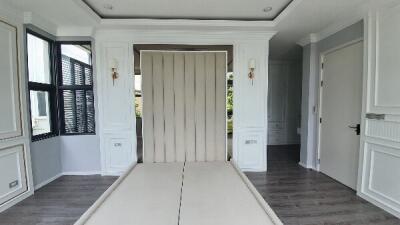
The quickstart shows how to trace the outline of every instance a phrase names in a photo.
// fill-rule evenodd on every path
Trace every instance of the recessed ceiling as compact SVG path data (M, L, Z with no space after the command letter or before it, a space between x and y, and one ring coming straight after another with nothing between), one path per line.
M222 20L263 20L267 21L275 19L293 0L81 0L85 3L102 18L140 18L163 19L199 19Z

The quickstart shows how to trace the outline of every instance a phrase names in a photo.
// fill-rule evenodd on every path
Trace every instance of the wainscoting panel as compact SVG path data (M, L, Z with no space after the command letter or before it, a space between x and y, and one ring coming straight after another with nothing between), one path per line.
M400 47L399 43L400 35L400 26L398 26L400 19L400 4L396 3L397 5L391 7L378 10L372 13L369 23L370 36L369 38L371 45L370 51L371 55L371 67L369 73L370 73L371 89L369 97L369 110L379 113L383 113L400 114L400 88L399 89L400 77L398 73L400 69L400 64L395 60L400 58Z
M125 170L132 162L132 148L131 139L133 138L128 135L118 134L105 134L105 146L107 150L106 161L106 169L107 173L112 174L122 174Z
M0 140L20 136L22 135L21 120L20 98L19 87L18 69L17 28L0 21L0 75L0 97L1 101L0 114L1 118L0 123Z
M1 176L0 185L0 205L6 201L15 197L21 194L27 190L27 182L25 165L24 160L24 149L23 145L19 145L15 146L12 146L0 149L0 178Z
M102 91L101 96L103 103L102 111L104 120L103 122L104 130L132 130L134 126L133 117L134 119L133 89L134 81L133 76L129 69L131 65L129 60L130 56L128 51L130 48L125 43L107 43L104 49L104 57L103 61L104 73L101 78L102 82ZM110 69L114 66L116 67L117 79L113 79L111 75L112 70Z
M396 211L400 211L400 149L389 146L367 143L365 147L365 170L365 179L363 183L363 192L377 201L387 205Z
M400 218L400 97L400 91L399 87L400 79L399 73L400 65L397 60L400 56L400 47L399 43L400 35L400 2L392 2L379 9L371 10L364 24L366 37L365 38L365 57L364 64L365 68L364 81L364 99L360 157L360 162L358 184L358 194L362 197L377 205L396 216Z
M137 158L136 151L136 128L134 83L133 66L133 46L128 42L105 42L103 43L98 43L96 51L100 56L98 62L97 80L99 109L99 129L101 144L102 170L102 174L107 175L119 175L128 168L131 164L136 162ZM112 71L114 67L117 75L113 80Z
M245 171L266 171L266 139L265 141L266 134L266 130L262 128L248 128L246 129L242 129L237 132L238 134L237 143L238 149L236 158L238 159L238 164L241 169Z

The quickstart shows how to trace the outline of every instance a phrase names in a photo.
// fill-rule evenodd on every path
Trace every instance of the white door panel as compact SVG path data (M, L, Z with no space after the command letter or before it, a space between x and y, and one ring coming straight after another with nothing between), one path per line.
M363 42L359 42L329 53L324 56L323 81L321 104L321 114L322 122L320 128L320 170L329 176L354 189L356 189L358 167L359 137L354 130L348 126L356 126L360 123L360 119L362 104L362 85L363 53Z
M0 22L0 75L0 97L1 101L0 114L1 119L0 122L0 140L3 139L14 137L22 135L21 120L18 77L17 52L17 37L16 28L4 23Z
M25 130L28 125L28 120L23 118L29 118L26 114L26 104L24 79L21 72L21 56L22 37L19 35L23 25L12 18L4 17L0 19L0 101L1 105L0 110L0 213L33 193L33 188L30 159L29 140L29 133ZM13 21L11 24L8 20Z
M14 197L19 195L27 190L27 184L25 168L24 157L24 152L23 145L14 146L5 148L0 150L0 203L8 200Z
M358 193L361 196L400 218L400 100L400 77L399 73L400 69L400 26L400 3L394 2L386 8L382 8L378 10L372 10L365 22L366 44L364 83L364 102L362 120L363 127L361 139ZM373 120L375 114L380 114Z

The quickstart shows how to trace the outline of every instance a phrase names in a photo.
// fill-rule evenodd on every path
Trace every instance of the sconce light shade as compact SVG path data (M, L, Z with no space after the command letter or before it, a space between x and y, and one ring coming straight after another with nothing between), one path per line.
M252 58L252 59L249 60L249 69L255 69L256 67L256 60Z

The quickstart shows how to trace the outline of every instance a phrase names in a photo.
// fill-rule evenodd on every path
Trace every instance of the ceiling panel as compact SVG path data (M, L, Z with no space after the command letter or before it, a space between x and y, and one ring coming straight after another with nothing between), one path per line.
M247 20L272 20L282 12L293 0L82 0L102 18L151 18L174 19L210 19Z

